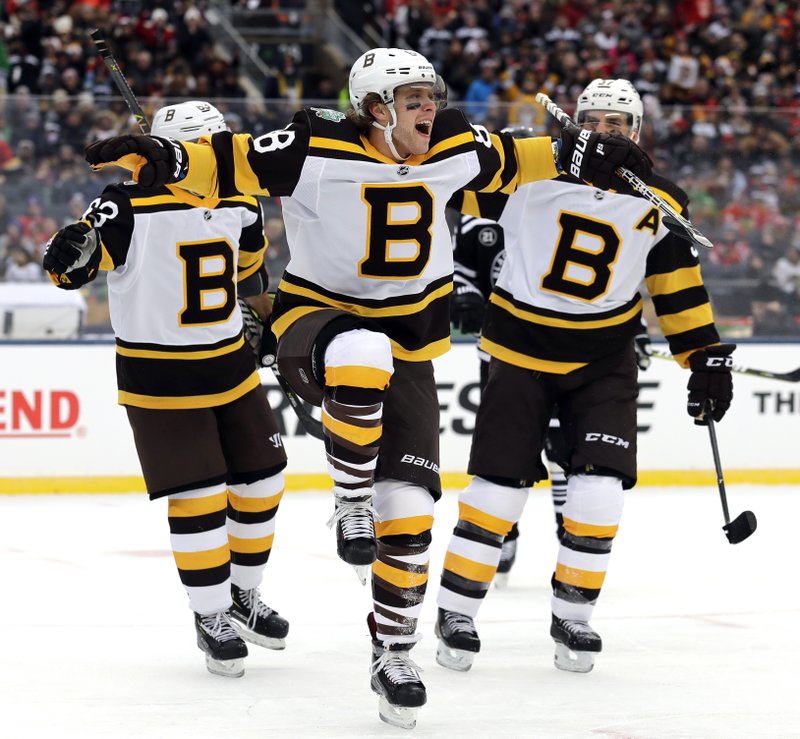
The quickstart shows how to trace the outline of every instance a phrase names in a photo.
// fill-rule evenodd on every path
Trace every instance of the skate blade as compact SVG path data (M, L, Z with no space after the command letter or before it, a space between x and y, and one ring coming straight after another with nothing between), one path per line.
M471 669L476 653L463 650L454 649L447 646L440 640L437 647L436 656L436 660L439 665L452 670L465 672Z
M379 699L379 716L385 723L405 729L413 729L416 725L416 720L418 708L414 707L407 707L395 706L389 703L385 697L381 696Z
M494 579L494 584L496 588L501 589L505 589L508 587L509 577L510 572L501 573L497 572Z
M264 648L275 650L284 650L286 646L285 638L278 638L268 637L257 633L244 627L238 623L234 622L234 628L241 638L248 642Z
M370 565L351 565L355 571L358 578L362 585L366 585L372 566Z
M580 673L587 673L593 670L595 652L578 652L571 650L565 645L556 642L555 648L554 663L559 670Z
M229 660L217 660L206 654L206 666L208 671L212 674L225 677L239 678L244 675L244 658Z

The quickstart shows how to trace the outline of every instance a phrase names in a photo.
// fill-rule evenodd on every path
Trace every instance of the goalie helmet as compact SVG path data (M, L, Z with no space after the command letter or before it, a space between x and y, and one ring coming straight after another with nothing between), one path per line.
M576 121L580 126L589 110L610 111L627 114L629 130L628 138L637 143L639 137L643 116L643 106L640 96L630 81L623 79L594 79L584 90L578 98L576 109Z
M180 141L193 141L198 139L202 136L229 130L223 115L216 107L205 101L189 101L160 108L155 114L151 128L151 135L167 137Z

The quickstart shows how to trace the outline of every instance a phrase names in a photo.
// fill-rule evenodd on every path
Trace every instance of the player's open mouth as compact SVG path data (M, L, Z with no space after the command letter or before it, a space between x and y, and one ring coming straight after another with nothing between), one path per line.
M422 135L427 138L430 138L432 127L433 120L425 120L417 123L415 127L418 133Z

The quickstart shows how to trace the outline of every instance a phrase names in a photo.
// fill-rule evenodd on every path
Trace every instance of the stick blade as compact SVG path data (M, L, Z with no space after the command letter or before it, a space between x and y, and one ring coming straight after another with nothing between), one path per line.
M723 526L726 536L731 544L737 544L743 541L753 534L757 527L757 521L753 512L746 510L735 519L729 523Z
M694 244L698 244L708 248L713 248L712 242L696 230L692 230L679 220L668 214L662 214L662 221L666 228L677 236Z

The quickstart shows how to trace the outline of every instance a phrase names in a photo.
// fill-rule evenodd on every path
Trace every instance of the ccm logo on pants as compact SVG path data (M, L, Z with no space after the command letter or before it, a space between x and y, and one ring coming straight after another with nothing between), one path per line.
M588 442L598 441L625 448L629 448L629 442L615 436L608 434L594 432L590 432L586 434L585 440Z

